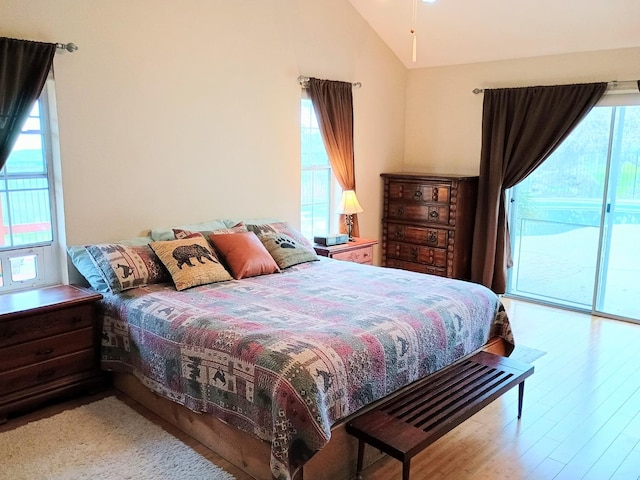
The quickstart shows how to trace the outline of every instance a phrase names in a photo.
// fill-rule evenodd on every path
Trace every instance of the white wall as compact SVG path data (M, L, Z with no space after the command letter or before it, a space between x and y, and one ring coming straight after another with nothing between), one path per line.
M299 75L363 83L363 88L354 91L356 176L359 198L366 211L360 216L361 236L379 238L381 199L380 172L400 169L403 157L406 70L346 0L179 0L1 0L0 5L0 35L51 42L75 42L80 48L75 54L57 54L54 63L56 82L67 240L71 244L112 240L134 236L152 227L209 220L215 218L278 217L299 225L300 172Z
M479 171L483 95L471 93L474 88L498 88L621 80L640 80L640 48L625 49L532 58L413 70L409 72L407 81L405 149L404 170L477 175Z

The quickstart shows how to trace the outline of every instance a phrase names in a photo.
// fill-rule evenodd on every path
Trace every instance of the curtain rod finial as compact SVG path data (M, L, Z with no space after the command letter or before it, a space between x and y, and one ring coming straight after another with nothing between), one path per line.
M70 42L65 44L61 43L57 43L56 46L59 49L65 50L71 53L72 53L78 50L78 46L73 43Z

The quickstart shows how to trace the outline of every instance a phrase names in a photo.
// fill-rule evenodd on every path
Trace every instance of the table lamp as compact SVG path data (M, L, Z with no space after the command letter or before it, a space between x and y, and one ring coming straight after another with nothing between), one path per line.
M354 190L344 190L338 209L338 213L345 215L345 223L347 230L349 241L354 241L352 236L353 222L353 215L364 211L359 203Z

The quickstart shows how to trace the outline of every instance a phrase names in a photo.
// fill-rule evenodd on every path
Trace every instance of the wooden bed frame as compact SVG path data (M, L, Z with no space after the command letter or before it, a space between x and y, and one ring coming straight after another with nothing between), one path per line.
M219 420L211 415L200 414L161 396L151 391L132 375L120 373L113 373L114 386L125 394L192 437L254 478L261 480L270 480L271 476L269 465L270 447L268 443L257 438ZM385 397L353 415L342 420L332 427L332 437L329 443L308 462L304 466L304 478L316 480L349 480L356 475L358 440L347 433L345 427L349 419L386 401L392 397ZM490 340L481 350L505 356L506 349L503 339L498 338ZM385 455L375 449L367 449L364 459L365 468L381 458ZM393 395L402 393L403 389ZM297 479L303 478L299 473Z

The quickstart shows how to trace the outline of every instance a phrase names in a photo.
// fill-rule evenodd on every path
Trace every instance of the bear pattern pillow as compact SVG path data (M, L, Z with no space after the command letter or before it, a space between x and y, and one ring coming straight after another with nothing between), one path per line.
M165 241L151 242L150 246L160 259L169 272L177 290L182 290L196 286L217 282L232 280L231 276L214 254L207 240L202 235L197 235L192 238Z
M170 282L169 274L160 260L148 245L131 246L119 244L98 244L86 246L86 250L99 270L111 293L119 293L125 290L149 284Z
M318 257L314 249L302 245L288 235L281 233L272 233L259 236L262 243L281 269L285 269L291 266L299 264L318 260Z

